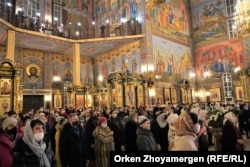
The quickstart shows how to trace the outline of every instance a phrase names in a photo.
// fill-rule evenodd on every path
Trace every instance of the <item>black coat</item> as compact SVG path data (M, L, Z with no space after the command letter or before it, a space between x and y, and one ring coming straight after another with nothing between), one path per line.
M236 145L238 137L237 138L237 134L234 128L233 122L232 124L231 122L227 120L224 126L223 127L222 132L223 134L221 140L222 147L222 151L237 151Z
M108 121L108 125L110 129L111 129L114 133L113 137L114 135L115 149L117 151L121 151L121 145L125 145L125 128L122 122L117 118L110 118Z
M13 149L14 154L12 167L41 167L40 164L40 158L35 154L34 153L30 148L23 140L23 138L18 138L15 143L15 145ZM53 167L54 159L54 154L51 149L51 148L48 147L48 143L45 152L49 161L50 161L51 165L51 167Z
M138 125L135 121L130 120L126 123L125 127L125 131L126 147L126 151L138 151L137 146L136 139L137 137L136 132Z
M89 153L90 159L94 159L95 157L95 151L94 149L90 147L93 143L94 146L95 140L92 134L94 130L97 126L97 119L98 121L97 117L89 117L91 118L87 121L85 129L86 129L86 133L89 146Z
M154 137L157 144L160 144L161 148L161 151L168 151L168 145L169 147L168 138L168 132L169 128L168 123L165 127L161 128L158 123L157 120L153 120L151 124L151 132L152 132Z
M66 124L65 124L60 134L59 143L59 152L62 165L62 167L70 166L71 167L85 167L86 165L86 159L88 159L88 146L86 134L83 129L79 126L75 128L68 123Z

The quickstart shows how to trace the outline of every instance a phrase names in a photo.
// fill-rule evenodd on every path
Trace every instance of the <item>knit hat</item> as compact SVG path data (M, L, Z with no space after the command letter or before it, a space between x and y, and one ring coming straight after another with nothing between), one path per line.
M2 126L3 131L10 125L13 123L17 124L17 120L18 119L9 117L7 118L3 121Z
M178 118L178 114L175 114L173 113L169 115L167 119L168 124L170 125L174 123Z
M106 117L99 117L98 121L97 122L98 125L100 125L104 122L108 120L107 119Z
M147 121L149 121L149 120L146 116L142 115L140 116L138 116L138 124L141 125Z

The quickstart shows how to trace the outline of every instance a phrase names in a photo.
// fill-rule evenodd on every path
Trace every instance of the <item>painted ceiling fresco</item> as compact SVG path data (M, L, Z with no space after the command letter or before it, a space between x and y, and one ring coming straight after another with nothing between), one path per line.
M81 40L73 40L65 38L58 37L28 30L16 29L15 45L18 47L32 49L41 50L49 52L64 54L73 54L73 44L76 42L80 43L80 55L89 58L93 58L101 54L106 52L120 47L135 41L139 40L144 37L143 35L125 36L121 37L105 38L85 39ZM14 27L7 26L1 19L0 22L0 45L7 45L7 36L8 30L14 30Z

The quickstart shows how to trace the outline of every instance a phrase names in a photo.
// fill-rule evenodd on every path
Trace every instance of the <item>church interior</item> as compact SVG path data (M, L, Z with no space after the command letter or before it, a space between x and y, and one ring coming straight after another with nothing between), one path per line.
M211 103L250 103L250 35L249 13L250 3L246 0L239 1L233 0L99 0L73 0L69 1L61 0L0 0L0 81L1 91L0 98L1 112L12 110L19 112L32 109L36 110L42 107L49 109L56 108L60 109L71 105L78 109L91 107L106 108L129 106L137 108L142 105L151 108L157 104L165 105L170 104Z

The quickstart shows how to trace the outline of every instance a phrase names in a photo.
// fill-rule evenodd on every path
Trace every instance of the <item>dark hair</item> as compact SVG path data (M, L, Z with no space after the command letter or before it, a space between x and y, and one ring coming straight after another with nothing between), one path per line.
M17 113L15 111L11 110L6 114L9 116L15 115Z
M35 125L42 125L44 129L44 123L39 119L33 119L35 120L31 120L30 125L32 129L33 129Z

